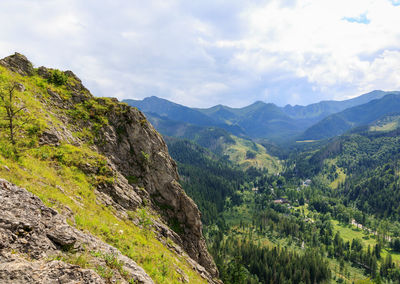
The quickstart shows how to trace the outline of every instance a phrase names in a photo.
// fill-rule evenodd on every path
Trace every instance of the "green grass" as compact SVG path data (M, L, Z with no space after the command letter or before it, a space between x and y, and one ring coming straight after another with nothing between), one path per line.
M247 140L231 135L231 138L235 140L236 143L230 145L224 150L224 154L229 156L229 159L235 163L240 165L242 168L246 169L252 166L258 168L266 168L271 173L277 173L282 171L282 164L277 158L272 156L268 154L265 148L261 145L253 142L249 140ZM248 158L246 154L249 151L253 152L256 156L253 158Z
M238 226L242 221L245 225L251 223L252 217L252 213L250 209L246 206L242 205L243 206L236 206L228 211L224 211L224 218L226 222L227 225L232 226Z
M341 224L336 220L331 220L334 227L334 231L336 232L338 231L345 242L350 241L350 243L353 239L357 238L361 240L365 250L370 246L371 248L377 244L376 236L368 233L361 229L349 224ZM387 248L383 248L381 251L381 260L384 260L387 254L391 254L394 262L398 265L400 264L400 253L393 252Z
M46 205L62 211L66 205L74 212L75 219L68 221L79 229L86 230L99 237L104 241L119 248L124 254L138 262L157 283L172 283L179 282L179 276L174 269L168 269L168 273L163 272L162 267L166 265L170 267L180 267L186 274L191 276L193 283L203 283L204 281L181 259L162 245L148 229L138 227L128 220L120 219L115 216L113 208L98 204L92 183L88 177L77 168L56 164L52 161L43 161L30 156L25 156L18 163L9 161L0 156L0 165L7 165L10 171L0 166L0 176L18 185L27 189L41 198ZM143 217L145 210L141 209L138 217ZM150 218L146 216L144 221L148 225Z
M372 131L381 131L383 132L390 131L394 130L399 127L400 123L400 116L399 116L393 115L395 116L388 116L381 120L377 122L373 125L369 127L369 130Z
M370 131L390 131L394 130L398 127L399 123L396 121L394 121L381 126L372 126L370 127Z
M372 247L377 243L374 235L368 233L363 230L358 228L353 225L347 224L342 224L340 223L336 220L332 220L333 228L334 226L334 231L337 232L338 231L345 242L350 241L350 243L353 239L357 238L361 240L364 247L365 248L367 248L369 244L370 245L372 250Z
M333 189L337 189L339 185L339 184L344 182L346 178L346 174L344 173L343 169L342 169L338 167L336 170L336 172L338 175L338 176L335 180L330 183L330 187Z
M137 226L128 218L118 218L114 208L103 205L98 199L95 193L95 186L100 183L107 183L111 184L115 182L112 170L108 167L106 158L91 149L93 138L104 124L108 123L105 113L112 111L118 113L122 108L114 101L110 99L89 97L85 102L78 104L74 113L64 109L59 109L51 103L47 88L57 92L62 99L69 100L72 94L65 84L79 84L70 77L65 81L63 77L55 86L37 75L22 77L0 66L0 88L4 87L9 82L13 80L24 84L26 91L16 93L17 103L26 106L27 112L23 114L29 119L18 134L16 146L10 145L8 135L4 130L0 131L0 177L28 190L39 197L48 206L62 212L68 207L73 213L74 217L66 221L71 225L94 235L117 248L125 255L137 262L150 276L157 283L181 283L180 276L176 268L181 269L188 277L191 283L207 283L191 267L184 258L171 251L159 241L150 229L151 223L150 218L157 218L147 206L132 214L137 215L143 226ZM85 124L84 132L77 129L74 135L86 142L82 145L76 146L64 142L59 146L39 146L38 137L47 128L52 128L63 132L63 127L74 129L71 125L62 124L60 117L74 115L74 125ZM68 261L87 266L85 256L71 257ZM97 267L98 272L106 278L110 276L109 268ZM0 107L0 116L4 116L4 109ZM110 261L111 267L114 262Z
M344 182L347 176L346 175L343 169L337 166L337 159L326 159L325 162L325 164L327 167L334 166L336 167L336 172L337 176L334 180L330 182L329 186L333 189L337 189L339 186L339 184Z

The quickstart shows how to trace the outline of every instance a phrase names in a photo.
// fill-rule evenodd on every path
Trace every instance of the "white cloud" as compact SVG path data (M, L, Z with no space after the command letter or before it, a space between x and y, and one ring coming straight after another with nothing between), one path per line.
M389 51L400 44L400 31L393 27L400 26L400 7L393 7L389 1L319 1L300 1L293 7L281 7L280 1L271 1L261 7L254 7L242 13L242 20L248 23L248 33L246 37L235 41L222 41L217 43L218 46L235 46L239 50L233 57L233 66L239 66L245 70L254 70L258 73L268 73L270 78L274 77L273 72L283 72L292 73L299 77L304 77L313 85L313 89L326 93L327 96L344 97L350 94L357 95L356 91L377 88L391 89L399 87L399 80L395 74L397 58ZM368 19L369 23L349 22L343 18ZM375 54L371 61L360 59L364 54ZM334 93L335 88L340 90L341 94ZM342 86L347 86L345 91Z
M138 99L148 96L155 95L193 106L210 106L218 103L241 106L262 98L279 104L292 103L310 103L321 99L344 98L377 89L400 89L400 47L400 7L396 1L382 0L316 0L288 1L268 0L264 1L214 0L197 1L169 0L150 1L94 0L81 1L75 0L2 0L0 4L0 55L5 56L15 51L24 52L35 64L73 70L96 95Z

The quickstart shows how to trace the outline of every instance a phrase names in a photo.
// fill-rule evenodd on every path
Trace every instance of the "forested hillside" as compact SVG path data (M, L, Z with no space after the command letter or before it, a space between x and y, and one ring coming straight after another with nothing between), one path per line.
M337 196L343 199L344 204L348 206L352 205L366 213L375 215L381 218L392 218L396 221L399 213L400 190L399 183L400 143L399 128L388 132L377 131L359 130L354 133L338 138L324 148L313 155L310 159L314 165L314 167L307 166L307 164L300 165L308 169L303 169L297 166L295 171L304 176L303 170L309 173L309 169L313 168L314 173L318 173L324 175L329 181L333 181L339 178L338 173L346 176L346 179L341 181L337 186Z
M164 0L134 1L118 0L78 1L1 0L0 5L0 184L0 284L338 284L400 284L400 0L337 1L305 0L206 1Z
M319 127L318 131L306 130L331 115L338 113L347 109L369 103L370 101L380 99L388 94L399 94L399 92L374 91L351 99L342 101L323 101L305 106L290 106L280 107L274 104L258 101L250 105L240 108L233 108L223 105L219 105L204 109L198 108L191 108L153 96L140 100L125 100L129 105L137 107L146 114L154 126L164 135L186 138L190 139L195 132L205 127L221 128L241 138L265 139L280 144L289 144L295 140L305 137L312 136L322 130L328 132L317 137L306 139L319 139L341 134L351 126L351 121L341 128L335 130L336 123L327 128ZM328 122L334 119L329 117ZM302 135L305 130L309 131Z
M380 131L371 131L371 125L355 129L350 133L325 142L308 143L277 153L288 153L283 172L278 174L251 168L244 172L234 163L191 142L168 138L169 152L178 162L182 183L202 211L208 245L220 271L221 279L226 283L354 283L366 283L374 281L398 281L400 273L398 252L400 243L399 202L400 185L399 170L400 146L399 129L386 131L394 120L393 116L376 122L374 126L379 126Z
M0 68L1 99L0 112L3 116L0 140L0 175L18 186L1 180L0 189L5 193L12 187L24 198L33 193L43 199L43 205L35 199L35 206L46 206L65 214L69 227L63 227L61 234L39 230L34 231L53 244L52 254L40 259L44 266L59 260L66 266L75 265L75 269L90 269L93 277L102 281L177 283L183 282L266 283L375 283L400 281L400 140L399 115L395 112L388 113L384 107L388 101L396 108L397 95L390 95L357 107L357 111L368 108L371 113L360 115L352 109L345 110L346 118L359 118L360 125L339 136L319 141L305 141L287 146L274 144L266 139L253 140L236 136L221 127L184 125L182 137L164 137L170 154L177 163L177 167L168 155L164 140L139 111L112 98L94 98L73 73L44 68L35 69L24 56L17 54L7 59ZM23 225L19 234L25 241L16 247L10 237L15 227L0 228L8 250L18 251L12 257L19 260L25 244L29 244L30 225ZM84 241L90 247L112 245L116 251L112 255L105 250L90 253L84 249ZM9 195L1 200L0 209L22 205L11 201ZM86 241L79 229L97 237L99 241ZM77 250L64 251L64 246L78 241ZM67 231L78 237L64 240ZM246 110L249 115L260 106L255 105ZM130 266L138 267L136 272L127 272ZM176 134L177 129L169 125L171 131ZM15 124L10 125L10 115L14 120ZM23 62L15 65L14 59ZM183 188L193 201L184 194Z
M167 138L170 154L178 163L182 185L199 206L205 226L204 231L210 250L219 269L221 278L226 283L307 283L338 282L399 281L400 226L398 219L400 212L399 162L400 156L398 92L375 91L359 97L341 102L323 102L304 107L287 106L282 109L274 105L257 102L245 108L231 108L220 105L207 109L193 109L213 120L213 124L224 125L224 129L220 127L207 127L172 119L173 113L169 107L158 114L151 114L151 120L164 135L181 138ZM294 137L301 127L317 122L300 136L298 142L272 143L274 133L281 137ZM232 135L229 131L235 127L242 137ZM258 144L243 135L265 138L257 140ZM144 105L149 110L152 105Z
M381 119L385 116L398 113L400 109L400 95L396 93L392 94L389 94L380 99L373 100L365 104L349 108L339 113L331 115L309 128L300 136L299 140L317 140L329 138L342 134L354 127L362 126L370 124L377 120Z

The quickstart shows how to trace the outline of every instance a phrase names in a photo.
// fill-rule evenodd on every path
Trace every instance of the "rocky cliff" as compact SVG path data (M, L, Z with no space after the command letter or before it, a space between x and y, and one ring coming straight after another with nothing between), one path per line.
M14 146L9 143L9 135L5 130L0 137L0 143L5 145L0 152L0 176L26 188L43 199L45 204L32 194L4 180L0 180L0 216L7 216L0 220L0 234L6 241L0 246L0 280L10 281L13 274L20 283L25 279L51 280L58 277L79 283L97 283L114 280L151 283L151 277L160 283L184 282L199 283L203 281L211 283L217 282L218 272L212 259L207 251L202 232L202 225L198 208L179 185L176 165L169 155L165 142L140 111L118 102L115 98L94 98L72 71L63 72L42 67L36 69L24 56L17 53L0 60L1 90L10 90L10 84L20 86L15 94L17 106L25 106L21 120L29 122L20 127L18 142ZM86 257L86 265L79 265L79 261L63 261L70 253L69 248L77 255ZM108 276L104 278L104 269L99 271L96 267L105 267L111 271ZM139 254L138 250L157 252L145 256ZM87 251L96 252L88 257ZM95 214L105 216L100 220Z
M138 185L144 188L146 192L142 192L141 197L151 201L153 206L161 213L167 223L173 225L178 236L174 238L192 258L207 269L214 277L218 274L212 259L208 253L202 234L202 225L199 211L196 205L185 193L179 184L176 164L169 155L167 147L161 136L138 110L124 105L118 105L119 109L107 114L109 125L98 139L98 148L100 152L107 156L122 174L126 177L134 177L138 179ZM120 111L124 115L117 115Z
M88 251L94 252L90 258L91 265L95 267L107 267L112 265L108 259L112 260L118 267L110 280L126 283L123 273L129 275L131 280L141 283L153 283L150 277L132 260L122 255L120 251L92 236L70 226L66 223L65 218L54 210L45 206L40 199L27 191L4 180L0 179L0 267L0 280L12 283L55 283L59 280L63 283L106 283L95 271L60 261L68 255L67 251L72 251L76 254L86 253Z

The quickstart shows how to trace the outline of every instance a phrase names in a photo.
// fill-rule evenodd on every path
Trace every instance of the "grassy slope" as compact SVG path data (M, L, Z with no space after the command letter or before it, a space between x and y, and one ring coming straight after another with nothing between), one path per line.
M23 113L24 118L29 118L28 122L23 126L17 142L17 153L8 141L7 134L2 128L0 135L0 177L27 189L41 198L45 204L59 211L72 211L74 217L67 221L81 230L87 231L119 249L124 254L136 261L158 283L179 283L181 276L176 272L179 267L189 278L191 283L202 283L206 282L198 274L193 271L185 260L169 250L160 242L156 238L150 228L136 225L129 219L133 217L146 218L152 214L148 208L141 209L137 212L132 212L125 218L117 217L112 207L107 207L99 202L94 192L95 184L99 182L113 182L113 178L103 156L91 150L90 145L96 129L85 129L72 134L86 139L87 143L78 147L64 143L58 147L48 146L38 146L38 136L43 130L50 126L60 129L63 125L52 112L63 110L52 108L51 112L43 103L49 102L48 88L56 91L65 99L70 98L71 94L65 86L57 86L50 84L44 79L36 75L31 77L22 77L0 66L0 87L4 87L9 81L16 81L24 84L26 91L16 93L18 103L27 106L27 111ZM89 103L94 107L95 116L113 105L111 100L92 98ZM88 163L96 166L100 169L93 175L87 175L80 169L81 165ZM84 106L69 115L87 116L91 119L92 114ZM106 118L102 117L95 117L94 127L107 123ZM75 84L74 79L69 76L68 83ZM4 116L4 110L0 109L0 115ZM98 104L101 99L102 105Z
M390 131L394 130L399 127L400 123L400 116L398 115L394 115L392 116L390 115L378 121L370 126L369 129L371 131L381 131L383 132Z
M230 160L235 163L246 169L252 166L258 168L267 168L270 173L276 173L281 171L282 167L281 163L277 158L272 156L267 153L264 147L259 144L253 142L249 140L247 140L231 135L232 139L237 143L228 145L224 152L225 155L228 155ZM255 156L254 158L249 158L245 156L248 151L254 152Z
M337 166L337 159L326 159L325 162L326 165L331 166L333 165L336 166L336 170L337 178L336 178L330 183L330 187L333 189L337 189L339 185L339 184L344 182L346 178L346 175L343 169Z
M353 225L344 225L339 223L337 220L332 221L334 226L334 230L339 232L344 241L351 241L356 238L360 239L362 242L364 247L368 249L368 244L371 248L377 244L376 236L372 234L368 233L361 229ZM381 259L385 259L386 255L390 253L394 262L398 265L400 264L400 254L389 250L387 248L383 248L381 252Z
M338 176L335 180L331 182L330 187L334 189L337 189L339 185L339 184L344 182L346 178L346 174L344 173L343 169L342 169L338 167L336 170L336 172L338 175Z

